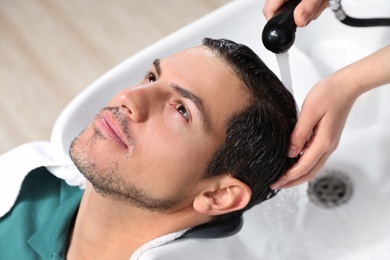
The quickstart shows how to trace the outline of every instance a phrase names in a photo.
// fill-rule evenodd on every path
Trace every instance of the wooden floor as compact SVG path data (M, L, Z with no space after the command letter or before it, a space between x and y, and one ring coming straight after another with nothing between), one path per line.
M82 0L65 1L59 0L0 0L0 145L0 154L21 143L37 140L49 140L52 127L59 114L69 101L91 82L117 64L150 44L211 11L229 2L229 0L113 0L108 1Z

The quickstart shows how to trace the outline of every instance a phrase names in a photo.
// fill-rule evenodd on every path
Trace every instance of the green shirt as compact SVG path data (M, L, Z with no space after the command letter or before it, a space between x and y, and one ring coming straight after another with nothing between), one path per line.
M73 226L74 218L78 209L83 191L78 188L67 185L63 180L59 179L42 167L30 172L24 181L19 195L15 204L11 211L0 219L0 260L29 259L65 259L68 246L69 229Z

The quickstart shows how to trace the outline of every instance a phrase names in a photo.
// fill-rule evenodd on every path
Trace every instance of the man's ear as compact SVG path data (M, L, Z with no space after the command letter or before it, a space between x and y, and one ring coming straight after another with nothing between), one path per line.
M239 210L245 207L248 203L251 197L251 189L244 183L239 180L228 175L222 175L210 179L208 184L206 190L197 196L193 202L193 206L196 211L203 214L213 216L220 215Z

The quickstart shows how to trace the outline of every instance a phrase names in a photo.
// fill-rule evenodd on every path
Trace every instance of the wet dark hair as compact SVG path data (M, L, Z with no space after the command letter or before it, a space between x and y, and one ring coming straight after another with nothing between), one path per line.
M296 104L292 95L277 77L251 49L244 45L225 39L215 39L205 38L202 43L211 50L225 62L243 82L250 95L250 100L248 105L244 110L233 115L227 122L225 141L212 157L205 174L205 178L208 178L228 173L233 177L248 185L251 189L252 195L248 204L244 209L229 215L238 214L274 196L276 192L270 189L270 185L282 176L297 160L287 157L290 136L297 121L297 113Z

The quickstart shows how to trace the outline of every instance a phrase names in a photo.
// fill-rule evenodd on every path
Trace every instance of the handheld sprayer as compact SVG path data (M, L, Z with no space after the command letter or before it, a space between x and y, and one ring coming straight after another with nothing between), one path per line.
M302 1L300 0L288 0L275 14L267 23L264 28L262 34L262 40L265 47L273 53L283 53L289 50L295 40L296 25L294 21L294 16L293 16L295 7ZM369 18L367 19L355 18L348 16L341 6L341 0L329 0L330 8L334 13L336 18L342 23L350 26L359 27L384 26L390 26L390 18Z

